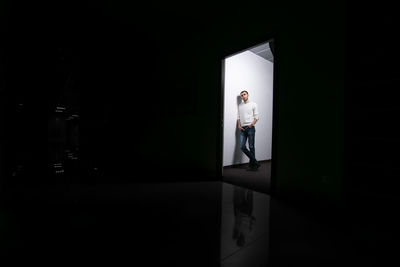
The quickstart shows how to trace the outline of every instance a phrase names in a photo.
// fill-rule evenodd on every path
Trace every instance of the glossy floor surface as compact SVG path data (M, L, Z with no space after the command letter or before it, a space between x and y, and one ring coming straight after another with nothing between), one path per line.
M260 167L255 171L248 171L248 164L243 164L223 167L223 181L228 183L245 187L259 192L266 193L270 193L271 187L271 161L270 160L266 161L260 161Z
M321 209L317 211L300 205L278 200L268 195L242 187L220 182L195 182L191 183L171 183L116 185L99 184L95 185L62 185L27 187L11 187L3 192L0 213L2 254L12 258L13 262L49 263L57 267L60 263L96 265L103 262L113 266L215 266L233 267L284 266L341 266L351 263L355 266L378 266L391 252L389 244L397 236L389 235L388 228L380 232L367 227L379 228L380 224L373 215L358 209L359 215L346 217ZM389 250L380 250L378 245Z

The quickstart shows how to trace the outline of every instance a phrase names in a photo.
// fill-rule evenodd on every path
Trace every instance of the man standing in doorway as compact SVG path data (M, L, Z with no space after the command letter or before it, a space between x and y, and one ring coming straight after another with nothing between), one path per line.
M249 101L248 96L249 96L248 92L244 90L240 94L243 102L239 104L238 109L238 127L240 130L240 148L246 155L250 159L249 166L247 170L254 171L258 170L260 165L255 156L255 125L259 119L259 115L258 111L257 104ZM249 148L247 150L246 144L248 138Z

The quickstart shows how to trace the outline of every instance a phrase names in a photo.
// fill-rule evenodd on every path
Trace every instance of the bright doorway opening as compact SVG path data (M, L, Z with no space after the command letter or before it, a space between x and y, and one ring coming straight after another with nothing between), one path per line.
M222 102L223 109L222 120L222 173L223 181L255 190L270 193L271 185L273 122L274 62L275 47L273 39L225 57L222 63ZM251 130L241 126L253 122L253 118L258 118L254 125L250 125ZM242 91L247 91L248 95L247 101L240 96ZM259 164L253 164L249 152L253 154Z

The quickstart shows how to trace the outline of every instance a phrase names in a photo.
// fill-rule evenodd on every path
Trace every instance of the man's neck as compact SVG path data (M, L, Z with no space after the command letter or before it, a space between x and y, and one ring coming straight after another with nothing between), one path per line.
M250 101L248 100L244 101L244 103L246 104Z

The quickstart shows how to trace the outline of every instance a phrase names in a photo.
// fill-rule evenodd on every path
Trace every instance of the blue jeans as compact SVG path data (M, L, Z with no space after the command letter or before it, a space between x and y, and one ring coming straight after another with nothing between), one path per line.
M241 149L246 155L250 160L250 166L254 166L257 162L256 158L255 157L255 145L254 147L255 139L255 127L250 128L245 126L243 128L245 129L240 131L240 147ZM249 148L250 149L247 149L246 144L248 138Z

